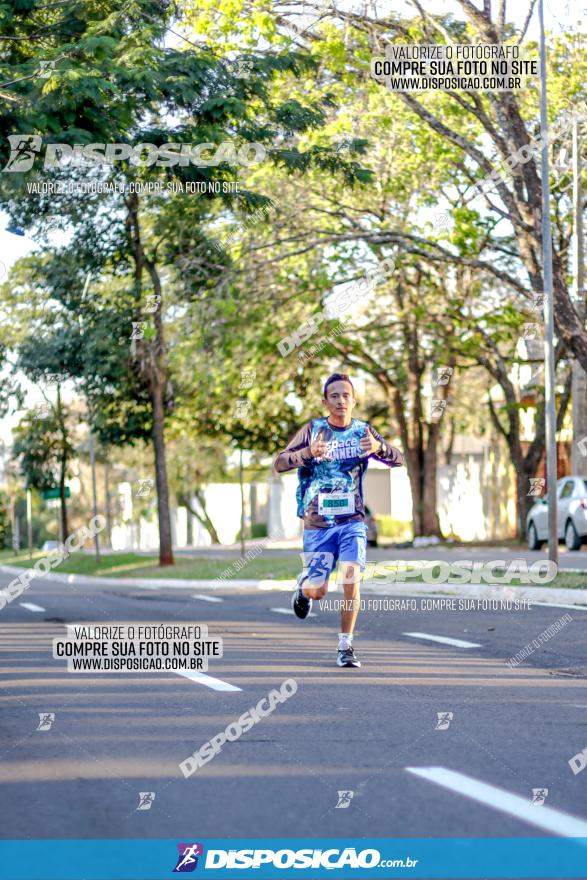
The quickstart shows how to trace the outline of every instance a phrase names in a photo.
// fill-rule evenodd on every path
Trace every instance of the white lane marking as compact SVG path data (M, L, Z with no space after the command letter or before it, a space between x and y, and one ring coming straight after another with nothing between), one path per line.
M269 610L275 613L286 614L294 614L293 609L283 608L272 608ZM316 617L315 613L311 612L306 616L311 617Z
M201 600L211 602L216 602L216 603L225 601L219 597L210 596L202 594L193 594L192 598L200 599Z
M530 795L523 797L457 772L441 767L405 767L408 772L490 807L513 816L518 819L562 837L587 837L587 821L545 805L531 805Z
M202 684L216 691L241 691L242 689L238 687L214 677L208 675L204 673L196 671L180 670L174 670L175 673L191 680Z
M462 648L474 648L483 647L480 644L458 639L417 632L404 632L403 635L415 638L418 638Z
M20 606L25 608L30 611L39 613L47 611L44 608L33 603L25 602L19 604Z
M554 607L575 610L583 611L587 611L587 605L577 605L541 602L540 601L528 600L531 606L536 605L547 607Z

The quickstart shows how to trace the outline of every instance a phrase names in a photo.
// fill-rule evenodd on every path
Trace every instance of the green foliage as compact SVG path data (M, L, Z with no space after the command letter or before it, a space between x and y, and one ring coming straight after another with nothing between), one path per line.
M253 539L266 538L268 533L267 527L267 523L253 523L251 527L251 538Z
M390 516L377 514L375 517L379 537L391 538L395 541L405 541L412 539L412 528L411 523L395 520Z
M58 487L62 467L71 459L74 450L62 428L61 418L53 411L46 419L33 416L24 417L14 431L13 457L18 460L21 473L25 481L25 488L32 488L42 491Z

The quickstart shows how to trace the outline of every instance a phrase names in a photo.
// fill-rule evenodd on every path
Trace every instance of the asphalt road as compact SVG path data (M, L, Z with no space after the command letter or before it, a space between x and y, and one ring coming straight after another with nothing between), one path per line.
M301 623L288 612L289 592L227 589L216 593L174 589L81 588L39 578L26 593L0 611L1 730L0 753L2 838L77 838L336 837L488 837L587 834L587 772L573 773L568 761L587 746L587 610L535 605L526 610L427 610L416 597L417 611L364 610L354 643L364 666L359 671L335 666L338 612L313 607L317 615ZM210 634L224 639L224 657L211 662L206 679L192 680L176 673L73 674L52 657L51 638L64 634L64 623L114 622L207 622ZM187 780L178 764L287 679L295 679L299 690ZM505 663L566 614L562 629L513 669ZM149 809L138 810L140 791L156 794ZM40 713L55 713L50 729L38 731ZM531 804L534 788L549 790L543 805ZM431 641L430 636L472 642L476 647ZM348 806L339 806L338 792L352 792ZM226 684L240 690L217 690Z

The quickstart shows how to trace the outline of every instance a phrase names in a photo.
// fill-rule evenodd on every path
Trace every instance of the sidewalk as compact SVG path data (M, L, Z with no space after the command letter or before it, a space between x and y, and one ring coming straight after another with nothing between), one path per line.
M494 584L432 584L412 583L408 581L385 584L365 580L361 585L361 593L378 595L447 596L476 599L525 600L555 605L563 604L587 607L587 589L550 588L500 585ZM124 587L142 589L191 589L217 591L232 590L293 591L296 580L273 580L235 579L228 582L222 582L209 579L125 578L110 578L82 575L47 573L42 578L75 586L111 587L118 589ZM25 569L8 566L0 566L0 572L13 576L21 574ZM330 587L329 593L338 591Z

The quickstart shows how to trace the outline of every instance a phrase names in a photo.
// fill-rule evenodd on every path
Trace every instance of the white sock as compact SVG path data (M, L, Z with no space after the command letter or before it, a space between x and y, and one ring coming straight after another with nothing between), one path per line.
M338 650L345 650L352 647L353 633L339 633L339 637Z

